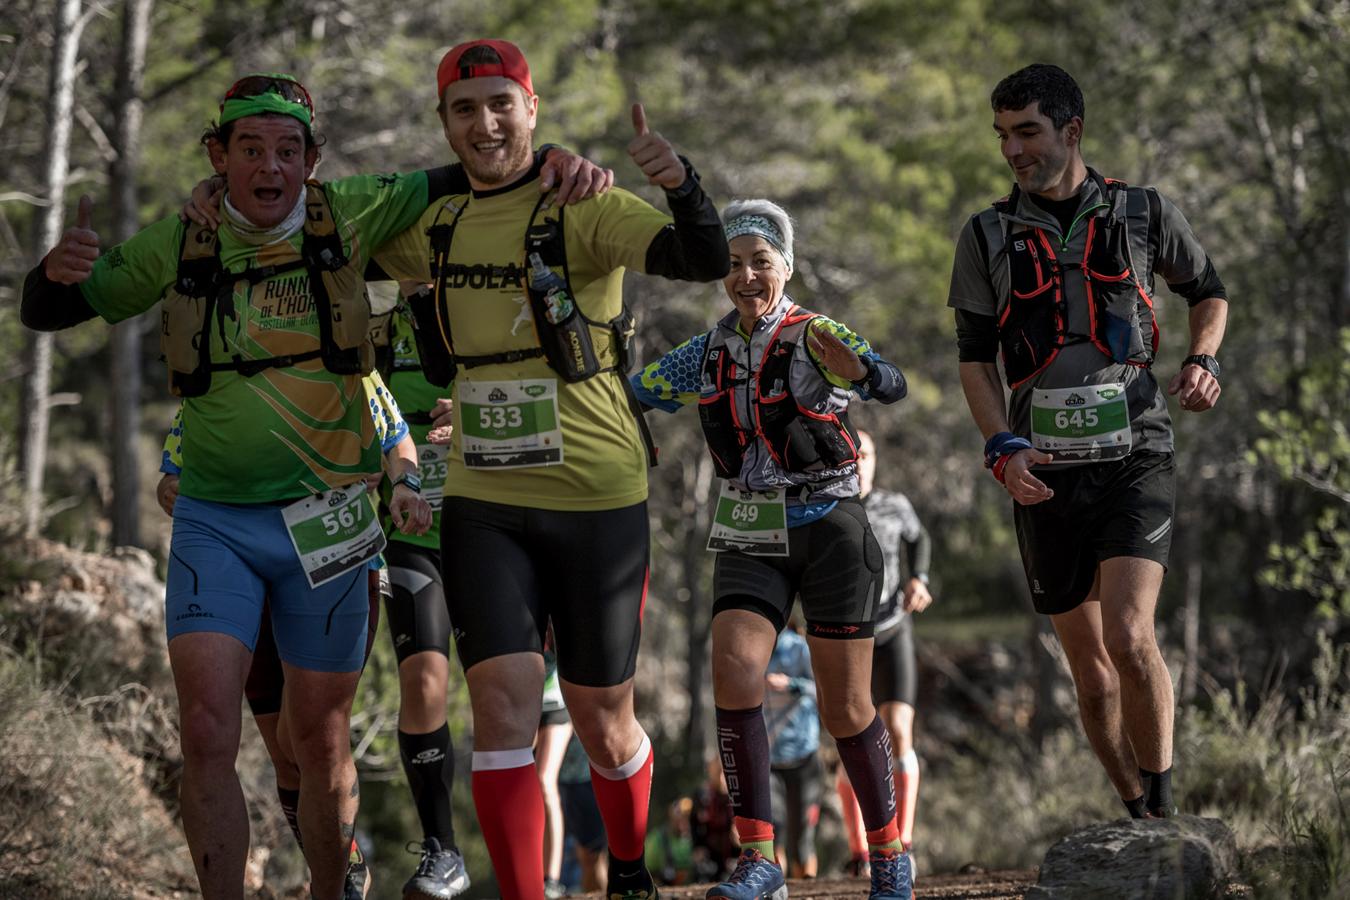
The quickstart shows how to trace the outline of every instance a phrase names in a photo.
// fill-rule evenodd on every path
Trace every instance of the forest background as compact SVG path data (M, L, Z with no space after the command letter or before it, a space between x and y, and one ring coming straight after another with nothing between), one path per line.
M1085 159L1108 177L1157 186L1185 212L1228 287L1231 300L1219 407L1201 416L1173 410L1179 458L1176 539L1157 622L1182 698L1178 764L1181 804L1241 824L1244 849L1279 848L1270 879L1292 854L1329 889L1350 884L1346 782L1350 531L1350 4L1339 0L1196 0L1186 3L1077 0L778 0L759 2L588 0L393 3L386 0L6 1L0 31L0 592L33 575L23 537L38 535L94 552L130 543L164 560L169 522L152 500L161 443L174 408L158 358L155 311L115 330L94 321L44 343L17 322L21 281L89 192L104 245L175 210L208 167L198 140L227 86L245 71L291 71L312 90L325 143L319 176L425 168L451 159L435 115L434 66L450 44L479 35L511 38L527 52L541 99L538 140L560 142L616 170L617 182L663 205L626 156L632 102L695 163L714 199L769 196L798 220L796 300L851 325L908 375L911 396L900 405L856 412L879 442L879 485L908 493L934 538L933 609L921 617L920 752L927 770L919 826L925 869L1034 864L1055 836L1119 811L1077 728L1063 660L1029 609L1005 492L980 468L981 441L961 397L947 287L956 233L971 214L1009 190L987 98L998 78L1032 61L1056 62L1076 76L1087 98ZM692 415L652 418L664 460L652 473L653 573L638 679L640 713L661 754L656 806L697 785L710 744L711 700L706 684L710 561L704 548L712 474ZM71 701L121 691L130 675L88 634L60 641L0 604L0 643L9 703ZM385 861L417 833L392 738L398 698L391 650L383 637L363 685L354 727L366 791L361 822ZM729 306L720 285L692 286L630 276L625 289L640 321L638 359L649 359L707 326ZM1165 384L1186 352L1186 307L1159 285L1162 349L1154 369ZM472 741L461 681L455 676L450 726L462 751ZM33 849L0 823L0 870ZM173 741L165 739L157 793L173 802ZM279 852L272 864L296 877L296 858ZM466 847L476 872L487 871L480 844Z

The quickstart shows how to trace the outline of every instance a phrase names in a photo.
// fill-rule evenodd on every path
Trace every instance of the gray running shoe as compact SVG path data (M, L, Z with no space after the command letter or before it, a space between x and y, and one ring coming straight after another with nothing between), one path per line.
M559 900L567 895L567 887L560 881L552 879L546 878L544 884L544 895L547 900Z
M467 890L471 882L461 854L455 849L443 849L436 838L427 837L418 849L416 844L409 844L410 852L421 852L421 859L416 870L403 889L403 896L409 900L449 900Z

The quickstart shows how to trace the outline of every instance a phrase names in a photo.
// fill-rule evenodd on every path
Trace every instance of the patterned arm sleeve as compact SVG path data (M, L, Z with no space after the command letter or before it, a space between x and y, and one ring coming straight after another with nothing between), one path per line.
M858 387L841 377L829 372L821 364L821 360L807 342L807 351L827 380L838 387L857 391L863 399L873 399L889 404L901 399L907 394L907 385L904 377L898 367L884 359L871 348L867 341L842 324L822 316L812 326L822 328L836 336L853 350L858 356L866 358L870 364L871 374L865 387Z
M630 378L635 394L645 408L655 408L672 414L685 405L698 399L700 391L700 375L707 338L706 332L687 340L644 368Z
M160 470L163 474L180 475L182 470L182 430L183 406L180 402L172 421L163 446Z
M382 453L387 454L407 436L409 429L391 392L385 385L378 372L373 372L363 380L372 418L380 441Z

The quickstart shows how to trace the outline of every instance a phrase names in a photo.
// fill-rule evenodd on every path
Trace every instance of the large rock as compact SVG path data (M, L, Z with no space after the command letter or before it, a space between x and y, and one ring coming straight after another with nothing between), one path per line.
M1026 900L1184 900L1220 897L1236 872L1238 860L1235 835L1218 819L1181 816L1175 818L1138 820L1124 819L1083 829L1064 838L1049 849L1041 867L1038 883L1025 894Z
M63 640L99 642L102 648L117 655L118 667L132 677L144 679L150 671L164 668L164 584L157 577L155 560L144 550L129 547L117 548L106 554L85 553L52 541L33 540L2 548L22 560L23 576L14 584L0 584L7 608L31 626L38 641L46 642Z

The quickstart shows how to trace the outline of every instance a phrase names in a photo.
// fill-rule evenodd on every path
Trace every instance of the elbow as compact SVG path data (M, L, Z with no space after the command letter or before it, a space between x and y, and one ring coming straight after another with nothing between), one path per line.
M729 248L726 243L722 242L717 253L711 254L706 262L703 280L708 281L721 280L729 274L730 268L730 259Z
M714 254L698 256L688 260L681 278L692 282L705 283L719 281L726 277L730 270L730 260L728 254L724 253L720 255Z

